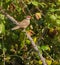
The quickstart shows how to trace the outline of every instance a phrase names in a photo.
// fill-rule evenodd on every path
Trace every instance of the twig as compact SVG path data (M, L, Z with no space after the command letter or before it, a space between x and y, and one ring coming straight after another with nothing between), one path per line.
M5 65L5 52L4 47L5 49L4 41L3 37L4 37L2 34L2 40L3 52L3 65Z
M28 7L23 0L20 1L23 3L25 8L27 8L27 10L31 16L32 16L32 15Z
M0 12L13 22L14 24L19 25L19 24L13 17L8 14L0 7Z
M26 34L31 43L33 47L36 51L38 54L38 55L43 63L43 65L47 65L47 64L44 57L42 55L38 49L37 45L36 45L30 35L25 31Z
M48 57L53 61L55 60L45 51L42 52L45 52Z

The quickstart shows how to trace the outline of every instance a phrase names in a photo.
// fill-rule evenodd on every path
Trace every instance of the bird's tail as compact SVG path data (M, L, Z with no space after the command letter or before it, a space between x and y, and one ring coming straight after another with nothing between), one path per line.
M11 30L15 30L20 28L20 26L16 26L11 29Z

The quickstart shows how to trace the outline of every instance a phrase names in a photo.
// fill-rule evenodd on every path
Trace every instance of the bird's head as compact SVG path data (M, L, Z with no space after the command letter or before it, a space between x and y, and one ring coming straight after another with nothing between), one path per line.
M31 16L26 16L26 19L31 19Z

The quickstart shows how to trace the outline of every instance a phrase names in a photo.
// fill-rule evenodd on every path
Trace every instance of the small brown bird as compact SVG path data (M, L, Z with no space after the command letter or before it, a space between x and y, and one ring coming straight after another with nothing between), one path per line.
M26 19L22 20L21 22L17 22L17 20L16 20L11 16L7 13L1 8L0 9L2 14L3 14L10 20L15 24L17 25L13 28L10 30L15 30L21 28L25 29L26 28L27 28L30 23L31 16L27 16Z
M18 23L18 25L11 29L14 30L21 28L24 29L28 27L30 23L31 16L27 16L26 19L25 19Z

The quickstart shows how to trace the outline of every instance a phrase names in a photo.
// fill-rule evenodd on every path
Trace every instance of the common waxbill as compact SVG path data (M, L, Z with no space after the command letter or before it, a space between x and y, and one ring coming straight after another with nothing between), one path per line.
M20 28L24 29L28 27L30 23L31 16L27 16L26 19L25 19L18 23L19 24L10 30L15 30Z

